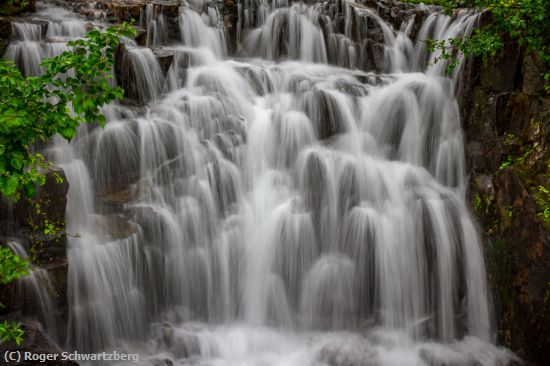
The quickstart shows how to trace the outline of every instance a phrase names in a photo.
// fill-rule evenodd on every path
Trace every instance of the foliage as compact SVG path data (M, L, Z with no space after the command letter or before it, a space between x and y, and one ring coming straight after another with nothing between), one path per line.
M21 324L17 324L8 322L4 320L0 325L0 341L4 342L12 340L18 345L22 344L23 339L24 331L21 327Z
M0 247L0 284L5 285L23 276L28 275L29 271L28 265L28 261L22 259L18 256L13 253L9 248L5 247Z
M0 106L0 193L9 200L18 201L23 192L28 199L36 193L36 186L45 184L45 171L51 164L44 156L31 149L38 143L44 143L57 134L68 140L72 140L80 123L98 123L102 126L106 121L99 111L103 105L123 96L123 89L109 85L115 51L120 41L120 37L134 35L135 31L126 23L120 26L112 27L103 32L96 30L90 31L85 38L67 43L73 49L41 62L43 73L39 76L24 76L14 64L0 59L0 95L2 102ZM28 262L23 260L6 247L0 249L0 284L5 285L22 276L28 274ZM0 341L13 340L20 345L24 333L19 324L4 322L0 324ZM55 235L57 230L54 224L44 219L45 235ZM61 178L57 175L56 179L59 183ZM39 205L36 212L41 213Z
M539 184L537 193L535 196L536 201L540 209L538 215L541 220L546 223L550 223L550 190L543 186Z
M448 60L449 64L447 71L451 71L457 65L456 56L459 52L466 55L472 54L482 57L485 62L503 48L505 41L509 39L517 41L521 46L525 46L528 52L535 54L550 68L550 1L546 0L431 0L425 2L443 6L447 14L452 13L453 9L461 7L473 7L481 10L486 9L490 14L490 22L475 31L470 38L460 37L443 40L426 40L431 51L439 50L440 54L435 61ZM546 89L550 91L550 71L547 71L544 75ZM408 0L408 2L423 2L419 0Z
M506 160L503 162L501 164L498 169L499 171L511 166L513 163L512 157L511 156L507 156Z
M0 4L0 15L4 15L9 16L14 15L20 12L29 10L28 8L30 4L31 3L27 0L5 0L7 1L2 1L2 4Z
M0 284L5 285L21 277L29 274L29 263L13 253L8 247L0 247ZM13 340L19 345L22 341L22 337L24 333L19 324L12 323L5 321L0 324L0 341L6 341Z
M37 184L43 185L45 181L44 171L49 164L41 154L32 151L31 147L40 142L45 142L57 134L68 140L74 136L79 125L84 122L97 122L102 126L105 120L99 111L103 105L123 96L123 89L109 85L108 79L112 77L110 73L116 48L120 41L120 35L133 35L133 30L128 24L112 27L103 32L96 30L89 32L85 39L74 40L68 43L73 49L52 58L43 60L41 65L44 71L42 75L24 77L12 62L0 61L0 93L3 103L0 109L0 193L10 199L19 200L21 188L27 196L34 196Z
M475 195L475 197L473 199L473 206L476 211L480 211L482 208L482 200L480 196L479 195Z

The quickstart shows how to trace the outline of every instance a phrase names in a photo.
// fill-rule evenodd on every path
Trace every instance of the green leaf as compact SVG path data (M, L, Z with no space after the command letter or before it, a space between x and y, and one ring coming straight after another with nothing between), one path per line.
M17 170L21 170L23 168L23 164L22 160L21 160L17 158L12 158L10 161L12 167Z

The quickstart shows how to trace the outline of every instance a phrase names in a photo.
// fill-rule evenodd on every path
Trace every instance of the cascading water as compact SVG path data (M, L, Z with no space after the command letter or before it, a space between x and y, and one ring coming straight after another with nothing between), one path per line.
M133 66L138 99L149 103L145 109L112 104L104 109L108 122L104 129L82 127L71 144L57 140L48 152L66 173L70 186L67 213L67 230L81 235L69 238L69 316L67 348L87 352L117 349L141 353L140 365L179 364L214 365L500 365L513 357L492 343L491 309L479 234L464 201L466 185L463 141L455 89L460 80L460 68L449 78L443 76L443 66L429 67L431 56L420 39L470 34L478 15L463 11L453 19L439 13L430 15L412 38L413 19L404 23L400 31L385 23L375 12L349 0L314 5L242 1L238 7L239 58L227 59L226 33L215 5L201 2L185 3L179 11L180 40L168 41L161 32L167 21L149 5L142 17L149 30L148 46L162 45L175 55L169 69L164 74L151 50L127 42L127 55ZM4 57L15 59L28 75L39 73L37 60L46 55L37 51L47 44L37 30L21 26L22 41L13 42ZM50 36L80 37L63 19L47 29ZM363 60L378 46L384 64L372 68ZM330 20L342 16L343 27Z
M47 271L39 267L31 266L28 275L22 277L15 281L15 286L13 295L15 298L26 299L22 307L23 312L27 314L35 314L43 327L51 336L56 337L58 334L57 320L55 315L54 302L52 296L54 293L51 276ZM11 249L16 255L25 260L29 259L28 251L27 247L18 241L13 240L7 242L7 247Z

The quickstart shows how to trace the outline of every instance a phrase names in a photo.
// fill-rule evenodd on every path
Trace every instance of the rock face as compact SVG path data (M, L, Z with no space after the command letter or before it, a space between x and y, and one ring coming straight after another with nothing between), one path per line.
M547 192L550 188L550 99L544 92L541 74L544 68L536 58L525 54L521 48L509 42L503 52L484 65L477 59L469 67L461 97L463 121L466 138L470 177L470 198L474 212L481 222L484 237L486 259L499 331L498 336L499 342L515 351L521 357L537 365L550 365L550 196Z
M0 245L3 245L8 238L14 238L24 244L33 254L32 264L47 271L52 280L52 285L55 314L52 315L63 324L66 320L68 308L67 299L67 278L68 272L67 249L67 237L64 229L66 204L69 185L62 170L52 166L46 176L46 182L44 186L40 187L36 195L29 201L22 199L15 205L4 201L0 203ZM17 311L24 316L32 316L35 309L27 307L24 301L16 301L10 294L14 294L16 283L13 282L7 286L0 287L0 302L4 303L7 307L0 312L0 318L10 317L9 313ZM54 224L57 232L53 234L44 234L47 223ZM40 205L40 213L38 213L36 203Z

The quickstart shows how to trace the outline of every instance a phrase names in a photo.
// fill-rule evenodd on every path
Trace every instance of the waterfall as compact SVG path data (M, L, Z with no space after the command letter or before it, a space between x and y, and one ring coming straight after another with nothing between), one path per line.
M47 152L64 170L70 185L67 212L67 230L81 235L69 238L69 315L66 348L83 352L121 350L141 353L140 365L176 364L217 365L504 365L514 356L495 345L490 300L480 237L466 202L467 179L459 110L455 93L460 82L462 67L445 77L445 64L431 65L436 55L430 54L421 40L471 34L479 15L465 10L452 18L435 11L424 20L410 17L397 29L374 10L350 0L336 0L311 4L244 0L238 2L237 51L229 58L227 31L215 2L182 2L177 19L167 19L149 3L142 14L142 25L148 30L148 48L126 41L126 78L140 107L114 103L103 108L108 121L105 129L82 126L71 144L56 139ZM81 36L83 21L52 19L50 4L41 16L51 21L46 38L29 24L15 24L17 37L3 56L16 61L28 76L37 74L45 45ZM181 39L167 39L166 24L178 21ZM174 57L166 70L158 61L159 46Z
M58 334L59 330L57 324L56 312L54 308L54 301L53 297L54 291L52 276L44 269L30 265L29 274L18 279L14 282L13 291L11 294L14 298L26 299L21 309L25 314L35 314L43 327L49 334L55 338ZM6 246L22 259L29 260L28 248L21 242L14 240L8 240Z

